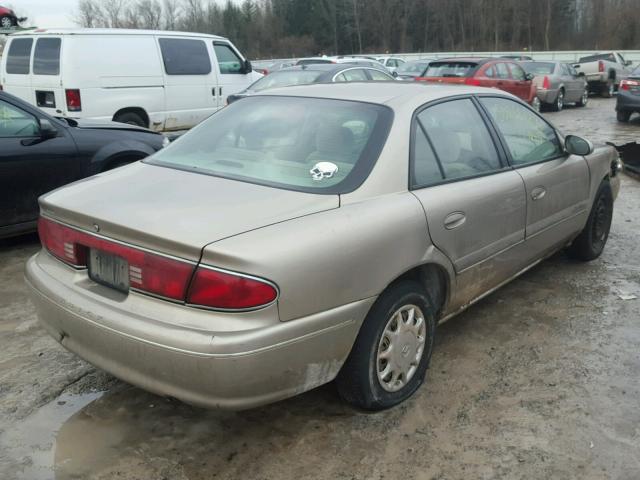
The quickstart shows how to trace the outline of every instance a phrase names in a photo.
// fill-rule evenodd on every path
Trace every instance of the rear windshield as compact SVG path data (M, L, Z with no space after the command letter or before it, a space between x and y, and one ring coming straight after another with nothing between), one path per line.
M316 193L340 194L350 192L359 186L369 174L386 140L393 114L387 107L358 102L296 97L254 96L231 104L209 118L175 142L144 161L149 163L280 188Z
M471 76L477 67L477 63L460 61L450 61L446 62L434 62L430 63L424 76L427 77L466 77Z
M546 62L525 62L520 64L524 69L528 73L535 75L546 75L553 74L555 69L555 64Z
M609 53L605 54L600 54L583 57L582 56L579 60L580 63L585 62L589 62L601 60L606 60L614 62L616 62L615 55L612 53Z
M29 38L23 39L14 39L11 43L7 54L6 69L6 74L29 74L30 70L30 61L33 39Z
M296 65L303 65L320 64L324 64L335 63L334 61L326 59L302 59L297 62Z
M315 71L296 70L298 71L283 71L271 73L255 82L248 90L260 91L265 89L288 86L314 83L324 72Z
M420 63L408 62L403 64L397 68L397 73L400 74L414 73L420 75L426 69L429 64L428 62Z
M61 38L41 38L38 39L35 47L33 65L33 73L36 75L59 75L60 71L60 56Z

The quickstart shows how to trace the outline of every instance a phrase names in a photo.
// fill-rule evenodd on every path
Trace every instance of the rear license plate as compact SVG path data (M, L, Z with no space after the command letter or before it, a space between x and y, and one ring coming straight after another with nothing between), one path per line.
M116 289L125 292L129 291L129 266L127 261L120 257L95 249L90 249L88 271L90 278L96 282Z

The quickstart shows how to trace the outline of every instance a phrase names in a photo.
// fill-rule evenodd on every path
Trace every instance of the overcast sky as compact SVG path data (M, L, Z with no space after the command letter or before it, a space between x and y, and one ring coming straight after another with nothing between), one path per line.
M25 16L29 17L27 22L22 26L35 26L44 28L59 27L72 27L76 25L72 21L77 5L77 0L0 0L0 4L11 7L15 11L18 16Z

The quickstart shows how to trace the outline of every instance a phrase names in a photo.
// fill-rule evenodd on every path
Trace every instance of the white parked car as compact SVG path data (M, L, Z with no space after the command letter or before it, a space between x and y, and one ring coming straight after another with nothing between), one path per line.
M383 57L379 57L375 59L385 66L391 73L395 73L398 67L399 67L405 63L404 59L388 56Z
M195 33L113 29L42 29L9 35L0 66L0 83L4 90L37 106L53 116L110 120L143 126L156 130L178 130L192 127L225 105L227 96L241 91L261 77L230 41L222 37Z

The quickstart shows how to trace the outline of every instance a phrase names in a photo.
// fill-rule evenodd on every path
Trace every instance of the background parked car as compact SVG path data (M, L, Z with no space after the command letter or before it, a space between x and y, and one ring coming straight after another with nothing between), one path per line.
M640 65L632 71L627 79L621 80L616 102L617 121L625 123L628 122L633 113L640 113Z
M0 28L6 29L18 26L18 24L27 18L18 18L13 10L6 7L0 6Z
M261 78L245 90L228 97L228 102L231 103L237 100L271 88L318 83L360 82L367 81L396 81L392 75L379 69L366 66L357 66L353 64L343 63L341 64L314 64L290 67Z
M429 63L434 60L428 59L420 59L406 62L397 68L396 73L398 79L405 80L414 80L418 77L423 77L429 65Z
M456 58L431 61L423 77L416 77L416 81L422 81L440 83L449 83L488 87L501 89L513 94L532 106L536 110L540 110L540 101L537 96L536 87L533 83L533 75L528 74L518 63L504 59L486 58Z
M584 75L579 75L572 65L560 62L520 62L520 64L528 74L534 75L533 83L537 86L537 94L543 107L548 107L554 111L561 111L566 103L574 103L578 106L582 107L586 105L588 101L588 87Z
M392 74L396 72L399 67L406 63L403 59L395 57L388 56L380 57L376 58L376 60L386 67Z
M159 150L168 142L163 135L141 128L118 123L54 118L29 104L5 92L0 92L0 193L0 238L34 230L39 211L37 200L40 195L73 181L141 159Z
M267 75L270 73L286 68L296 65L296 60L287 60L285 61L275 61L277 62L269 61L256 61L252 62L253 69L259 73L263 75Z
M226 104L226 96L244 89L260 77L229 40L211 35L163 31L108 29L59 29L10 34L0 65L0 83L5 90L43 109L49 114L69 117L111 120L147 127L158 131L190 128Z
M505 58L514 60L519 61L529 61L533 60L533 58L529 56L523 55L504 55L499 58Z
M600 54L583 57L579 59L579 63L573 65L577 71L584 74L590 89L593 93L598 93L604 97L611 98L618 87L621 80L627 77L631 70L629 67L631 62L625 60L619 52L608 52Z

